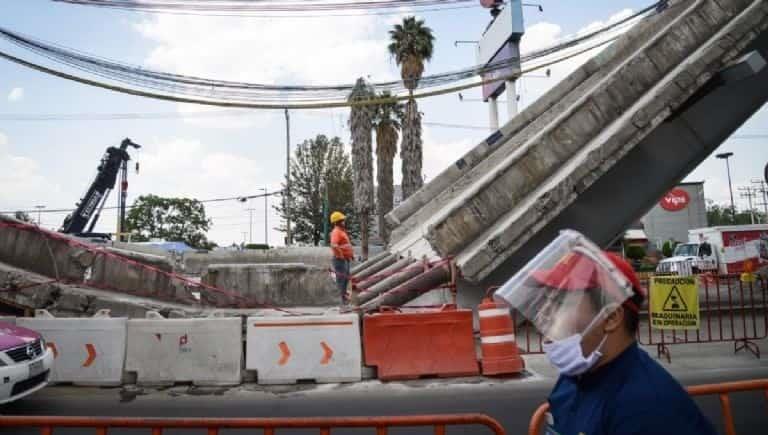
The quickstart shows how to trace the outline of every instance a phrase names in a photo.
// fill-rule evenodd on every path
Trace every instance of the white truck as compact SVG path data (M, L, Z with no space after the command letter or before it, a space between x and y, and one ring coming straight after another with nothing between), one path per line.
M660 261L656 269L656 273L687 275L708 272L719 274L731 274L740 273L748 270L755 271L768 265L768 224L707 227L689 230L688 243L681 244L676 247L672 257Z

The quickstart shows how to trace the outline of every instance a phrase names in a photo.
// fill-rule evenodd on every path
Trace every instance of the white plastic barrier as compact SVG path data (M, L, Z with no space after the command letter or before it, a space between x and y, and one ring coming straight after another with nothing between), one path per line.
M301 380L313 380L317 382L356 382L361 380L361 345L358 316L354 314L337 315L289 317L249 317L247 321L246 370L257 370L258 384L291 384Z
M240 318L166 319L156 312L149 311L146 319L132 319L128 321L128 335L126 365L126 372L136 372L138 384L165 384L177 382L192 382L197 385L234 385L240 383L243 351L242 340L242 322Z
M113 386L121 384L126 351L126 318L111 318L108 310L101 310L91 318L56 318L45 310L37 310L34 318L17 318L16 325L40 332L45 340L47 347L54 353L54 361L51 377L51 382L70 382L82 385Z
M0 316L0 322L3 322L13 324L15 325L16 323L16 319L18 319L14 316Z

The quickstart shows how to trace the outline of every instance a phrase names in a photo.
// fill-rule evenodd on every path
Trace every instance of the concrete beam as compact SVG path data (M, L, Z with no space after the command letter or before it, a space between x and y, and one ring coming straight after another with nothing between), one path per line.
M363 304L373 299L382 293L394 288L424 272L426 268L418 267L417 260L413 259L403 259L406 260L410 260L403 267L401 271L364 290L357 295L357 305Z
M422 273L389 291L379 296L372 300L361 305L360 308L363 312L367 312L376 310L383 306L400 306L430 290L441 286L451 281L451 268L450 264L443 264L434 268Z

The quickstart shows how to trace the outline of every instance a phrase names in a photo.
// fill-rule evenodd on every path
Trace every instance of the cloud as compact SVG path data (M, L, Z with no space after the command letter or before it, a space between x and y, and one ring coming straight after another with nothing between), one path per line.
M163 196L183 196L200 199L235 196L244 192L251 192L258 183L260 170L257 161L235 154L212 150L203 144L200 140L176 137L174 138L150 140L140 152L132 151L133 160L140 162L140 173L132 176L131 189L135 195L151 193Z
M543 70L537 71L529 75L523 75L522 79L518 81L518 94L521 98L521 108L528 105L543 95L550 89L590 59L610 45L606 44L593 49L547 67L551 74L550 78L542 78ZM630 9L623 9L603 21L599 20L592 22L576 31L573 35L565 35L559 25L553 23L541 22L528 27L521 41L521 50L524 54L555 45L566 40L593 32L601 28L625 19L635 13ZM638 21L631 21L601 35L592 40L585 43L591 45L608 40L629 30ZM554 55L546 57L528 64L528 68L534 65L549 61L561 56L575 53L585 48L585 46L579 46ZM527 69L525 65L523 69Z
M212 116L210 113L221 109L214 109L208 106L192 104L178 104L177 109L183 116L183 122L192 126L207 128L224 129L262 128L267 126L275 120L275 111L266 110L231 109L225 110L221 110L221 116Z
M7 97L8 102L16 102L21 101L24 97L24 89L20 87L14 87L10 92Z
M4 204L2 208L29 205L32 197L36 200L49 199L53 198L52 194L58 192L58 187L48 182L44 176L39 163L36 160L13 153L10 148L10 141L6 135L0 132L0 187L0 203Z
M387 41L386 25L383 19L369 16L343 17L331 17L327 19L270 20L266 19L233 20L226 17L212 17L157 15L134 24L134 28L154 45L144 62L147 67L174 73L227 80L267 84L338 84L353 83L356 78L364 74L372 80L387 80L397 77L386 49ZM242 128L249 125L247 117L231 123L215 122L218 127ZM186 105L182 112L190 111ZM199 126L204 121L196 120Z
M146 142L141 152L132 151L132 159L140 162L140 173L130 173L129 204L141 195L150 194L171 197L186 197L200 200L235 197L239 195L258 194L260 187L264 186L264 175L258 161L237 153L222 152L197 139L183 137L153 138ZM254 216L254 240L263 240L263 198L243 204L235 200L209 203L205 204L207 216L213 219L214 224L208 234L209 239L227 245L233 241L242 241L242 229L250 230L247 208L252 207L258 209ZM270 239L273 243L283 240L279 233L270 229L278 223L278 217L270 206L280 200L272 197L269 206ZM270 192L279 189L279 182L266 185ZM106 222L111 224L111 216L105 216Z

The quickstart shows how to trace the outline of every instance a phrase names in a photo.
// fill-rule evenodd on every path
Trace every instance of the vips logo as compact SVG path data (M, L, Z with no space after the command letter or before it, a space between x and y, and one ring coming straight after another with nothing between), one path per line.
M660 206L664 209L672 212L679 211L685 209L690 202L690 198L687 192L679 188L673 189L664 196L660 202Z

